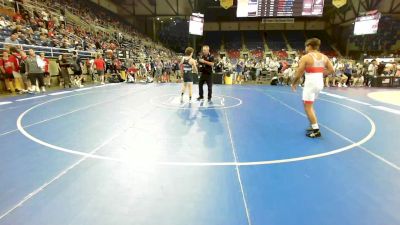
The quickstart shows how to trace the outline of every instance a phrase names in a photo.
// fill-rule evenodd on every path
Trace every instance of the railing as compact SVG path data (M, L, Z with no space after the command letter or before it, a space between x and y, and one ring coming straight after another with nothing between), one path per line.
M25 51L32 49L37 53L45 53L45 56L51 58L57 58L61 55L64 54L72 54L72 52L76 51L80 57L84 59L88 58L93 57L98 53L94 51L83 51L71 49L56 48L52 47L39 46L35 45L15 44L11 44L3 42L0 42L0 48L1 50L5 50L7 46L14 46Z
M103 52L101 51L98 52L94 51L85 51L70 49L58 48L33 45L17 44L11 44L3 42L0 42L0 51L6 50L5 49L9 46L14 46L18 48L16 49L23 49L26 53L29 49L33 49L37 54L44 53L47 58L57 58L61 55L66 54L71 54L76 51L81 58L84 59L92 58L96 56L98 54ZM122 59L131 59L135 61L136 62L145 61L149 59L146 57L141 57L133 56L132 51L130 50L121 50L116 54ZM130 57L126 56L127 55L121 57L119 54L123 54L123 52L130 52L131 56Z

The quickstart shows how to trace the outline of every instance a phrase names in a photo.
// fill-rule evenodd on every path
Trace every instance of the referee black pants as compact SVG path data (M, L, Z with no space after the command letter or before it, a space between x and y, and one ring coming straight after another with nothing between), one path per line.
M212 75L210 74L201 74L199 82L199 97L202 98L204 97L204 93L203 89L204 83L207 83L208 91L208 99L211 99L212 97L212 84L213 86Z

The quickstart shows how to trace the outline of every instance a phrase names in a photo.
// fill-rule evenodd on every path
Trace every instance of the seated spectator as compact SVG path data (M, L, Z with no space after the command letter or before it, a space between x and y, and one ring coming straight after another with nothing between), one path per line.
M5 43L10 44L17 45L19 44L18 37L18 31L14 30L13 30L10 37L8 37L5 39Z
M356 87L362 86L364 82L364 75L363 77L364 72L364 68L362 64L358 63L356 66L356 72L353 76L353 81L351 86Z

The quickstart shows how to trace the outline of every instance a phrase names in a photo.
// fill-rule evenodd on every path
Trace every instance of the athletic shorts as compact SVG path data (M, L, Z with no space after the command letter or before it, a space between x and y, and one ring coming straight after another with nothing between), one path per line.
M3 75L4 79L9 79L10 80L14 79L14 78L13 74L5 74Z
M104 74L104 70L97 70L98 77L99 76L103 76Z
M193 74L191 73L184 73L183 79L185 83L192 82L193 82Z
M319 94L322 90L324 86L323 77L321 74L320 76L318 75L317 75L314 74L306 76L306 77L303 90L302 99L305 102L303 103L307 103L312 104L317 98Z

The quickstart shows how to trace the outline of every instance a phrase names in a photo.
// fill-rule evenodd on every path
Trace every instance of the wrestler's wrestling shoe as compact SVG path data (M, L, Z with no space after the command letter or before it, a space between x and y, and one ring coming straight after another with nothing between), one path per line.
M306 136L310 138L317 138L322 136L320 130L318 129L314 129L312 130L308 132L307 132Z

